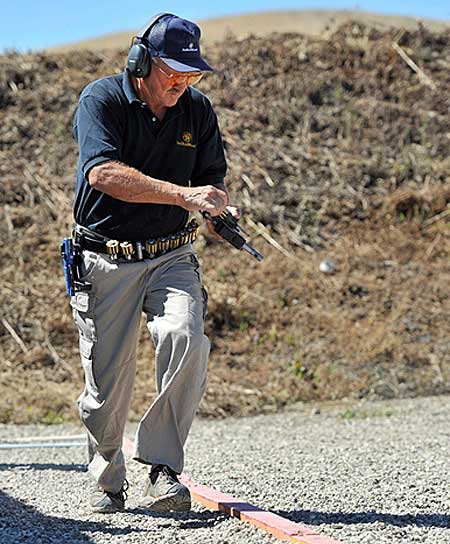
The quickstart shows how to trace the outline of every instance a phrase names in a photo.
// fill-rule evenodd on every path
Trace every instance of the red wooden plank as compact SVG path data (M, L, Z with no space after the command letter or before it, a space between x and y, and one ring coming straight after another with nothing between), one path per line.
M339 541L320 535L314 530L302 524L293 522L276 514L272 513L216 490L205 485L196 483L183 473L179 479L190 489L193 500L212 510L224 512L231 516L250 523L260 528L281 540L288 541L294 544L343 544ZM128 438L123 439L123 451L128 456L132 456L134 451L134 443Z
M183 474L180 479L183 483L189 487L194 501L198 502L211 509L224 512L231 516L248 522L266 531L279 539L299 544L343 544L335 540L320 535L314 530L302 524L293 522L271 512L268 512L258 507L223 493L207 486L193 482L187 475Z

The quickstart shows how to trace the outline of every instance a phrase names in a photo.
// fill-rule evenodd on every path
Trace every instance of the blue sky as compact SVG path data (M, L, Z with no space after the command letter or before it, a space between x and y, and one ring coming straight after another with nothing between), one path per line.
M195 20L226 15L265 10L321 8L340 9L358 9L375 12L416 16L450 20L450 2L446 0L378 0L359 0L355 1L337 0L231 0L217 3L212 0L168 1L156 0L151 2L120 0L33 0L11 1L6 0L2 2L0 24L0 50L13 48L23 51L43 48L93 37L113 32L140 29L154 13L165 11L173 12L181 16Z

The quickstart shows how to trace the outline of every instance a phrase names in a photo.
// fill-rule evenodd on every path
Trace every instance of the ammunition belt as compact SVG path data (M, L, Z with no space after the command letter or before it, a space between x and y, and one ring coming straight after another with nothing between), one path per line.
M150 239L140 242L120 241L102 236L82 226L76 225L74 229L74 239L75 245L79 246L81 250L86 250L109 255L113 260L123 256L128 260L141 260L144 258L155 258L163 255L186 244L193 243L198 236L200 226L194 218L179 232L166 236Z

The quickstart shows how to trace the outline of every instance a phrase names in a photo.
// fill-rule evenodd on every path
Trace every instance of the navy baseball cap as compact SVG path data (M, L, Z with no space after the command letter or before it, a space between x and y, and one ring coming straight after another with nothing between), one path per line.
M152 27L147 37L150 47L151 55L160 58L171 68L176 71L182 72L199 71L213 71L213 68L201 57L200 50L200 43L201 30L196 24L192 22L174 15L168 14L157 21Z

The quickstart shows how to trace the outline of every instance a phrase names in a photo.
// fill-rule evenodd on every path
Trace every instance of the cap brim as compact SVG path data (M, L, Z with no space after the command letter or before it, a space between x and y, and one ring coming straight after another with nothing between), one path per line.
M187 60L188 63L173 59L170 58L160 57L162 61L168 65L172 69L179 72L184 72L207 71L214 71L214 69L207 63L202 59L200 58L191 59Z

